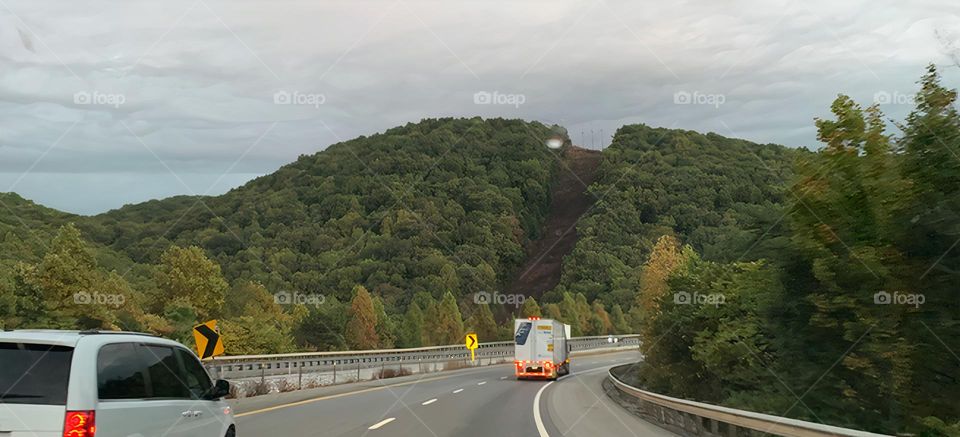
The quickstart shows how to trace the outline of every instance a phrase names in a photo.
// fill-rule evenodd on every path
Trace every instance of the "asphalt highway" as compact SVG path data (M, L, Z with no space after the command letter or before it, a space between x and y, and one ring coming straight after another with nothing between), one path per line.
M601 383L608 367L640 360L639 352L631 351L572 357L572 374L555 381L516 381L511 364L427 374L269 395L233 401L239 435L261 437L312 436L430 436L437 437L508 436L539 437L671 436L675 435L632 415L610 400L602 391Z

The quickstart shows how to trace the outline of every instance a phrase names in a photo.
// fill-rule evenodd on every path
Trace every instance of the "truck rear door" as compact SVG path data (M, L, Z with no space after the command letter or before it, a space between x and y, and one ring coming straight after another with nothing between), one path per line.
M534 361L546 361L553 362L555 344L554 343L553 327L551 323L537 322L535 328L536 335L535 354Z

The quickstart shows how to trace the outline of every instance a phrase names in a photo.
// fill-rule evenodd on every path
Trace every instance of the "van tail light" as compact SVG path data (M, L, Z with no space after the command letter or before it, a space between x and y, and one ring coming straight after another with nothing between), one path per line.
M94 437L96 432L95 419L95 412L92 410L84 411L67 411L65 416L63 437Z

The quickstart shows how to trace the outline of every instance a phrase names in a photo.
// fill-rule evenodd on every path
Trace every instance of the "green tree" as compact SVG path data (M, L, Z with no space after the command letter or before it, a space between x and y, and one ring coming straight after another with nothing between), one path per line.
M577 305L573 297L569 292L564 292L562 301L559 304L560 312L562 316L561 320L562 322L571 326L571 335L575 337L584 335L584 331L581 327L579 314Z
M525 318L533 317L542 317L541 308L533 297L529 297L525 299L521 308L521 316Z
M461 314L452 292L446 291L438 307L438 315L434 327L436 334L435 342L442 345L458 344L462 342L464 337L463 323Z
M376 315L376 330L379 341L379 347L385 349L390 349L395 347L396 340L395 325L392 319L387 315L383 301L377 296L373 297L374 311Z
M219 265L207 258L202 249L196 246L182 247L172 246L161 255L161 262L157 269L156 280L163 301L180 301L194 307L199 320L209 320L219 316L223 306L228 285L222 276Z
M362 285L357 285L354 289L354 296L351 302L349 316L344 335L348 347L352 350L361 350L376 349L380 341L376 330L377 322L376 314L372 297L366 289Z
M609 313L606 310L602 302L595 300L592 305L592 313L590 322L592 335L607 335L613 333L613 324L611 321Z
M624 313L620 305L618 304L614 304L610 313L610 318L614 332L617 334L632 334L630 326Z
M559 304L553 303L549 303L545 305L544 304L543 309L544 317L555 320L562 320L562 317Z
M236 290L243 290L244 297L244 306L240 313L221 321L219 326L227 353L233 355L295 352L292 332L295 322L294 317L284 312L282 308L275 302L274 295L268 292L262 284L250 282L234 288Z
M399 338L400 346L408 348L424 346L423 336L424 324L424 317L423 312L416 302L412 302L408 307L401 326Z
M478 334L479 342L484 342L495 341L499 337L498 328L492 312L487 304L485 304L475 305L476 309L468 319L466 324L468 329Z
M650 253L649 259L644 263L641 273L641 282L636 298L635 307L639 309L641 319L646 326L641 326L641 333L645 341L651 341L655 337L651 332L651 326L659 315L659 304L670 291L667 281L669 277L680 265L683 259L680 243L676 238L670 235L662 235L657 241Z

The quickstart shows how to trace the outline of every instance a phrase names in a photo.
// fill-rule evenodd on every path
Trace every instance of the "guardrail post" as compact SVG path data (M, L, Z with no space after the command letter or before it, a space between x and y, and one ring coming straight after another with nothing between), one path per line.
M337 373L336 369L337 369L336 365L336 361L334 361L333 364L333 380L332 384L335 385L336 383L336 377Z
M303 363L304 362L299 362L298 367L298 389L302 389Z
M360 379L360 375L361 367L360 369L361 363L362 362L358 361L357 366L357 380L359 383Z
M418 361L419 373L422 374L423 372L423 368L422 357L418 357Z
M260 366L261 374L261 384L265 384L265 369L263 364L261 362Z

